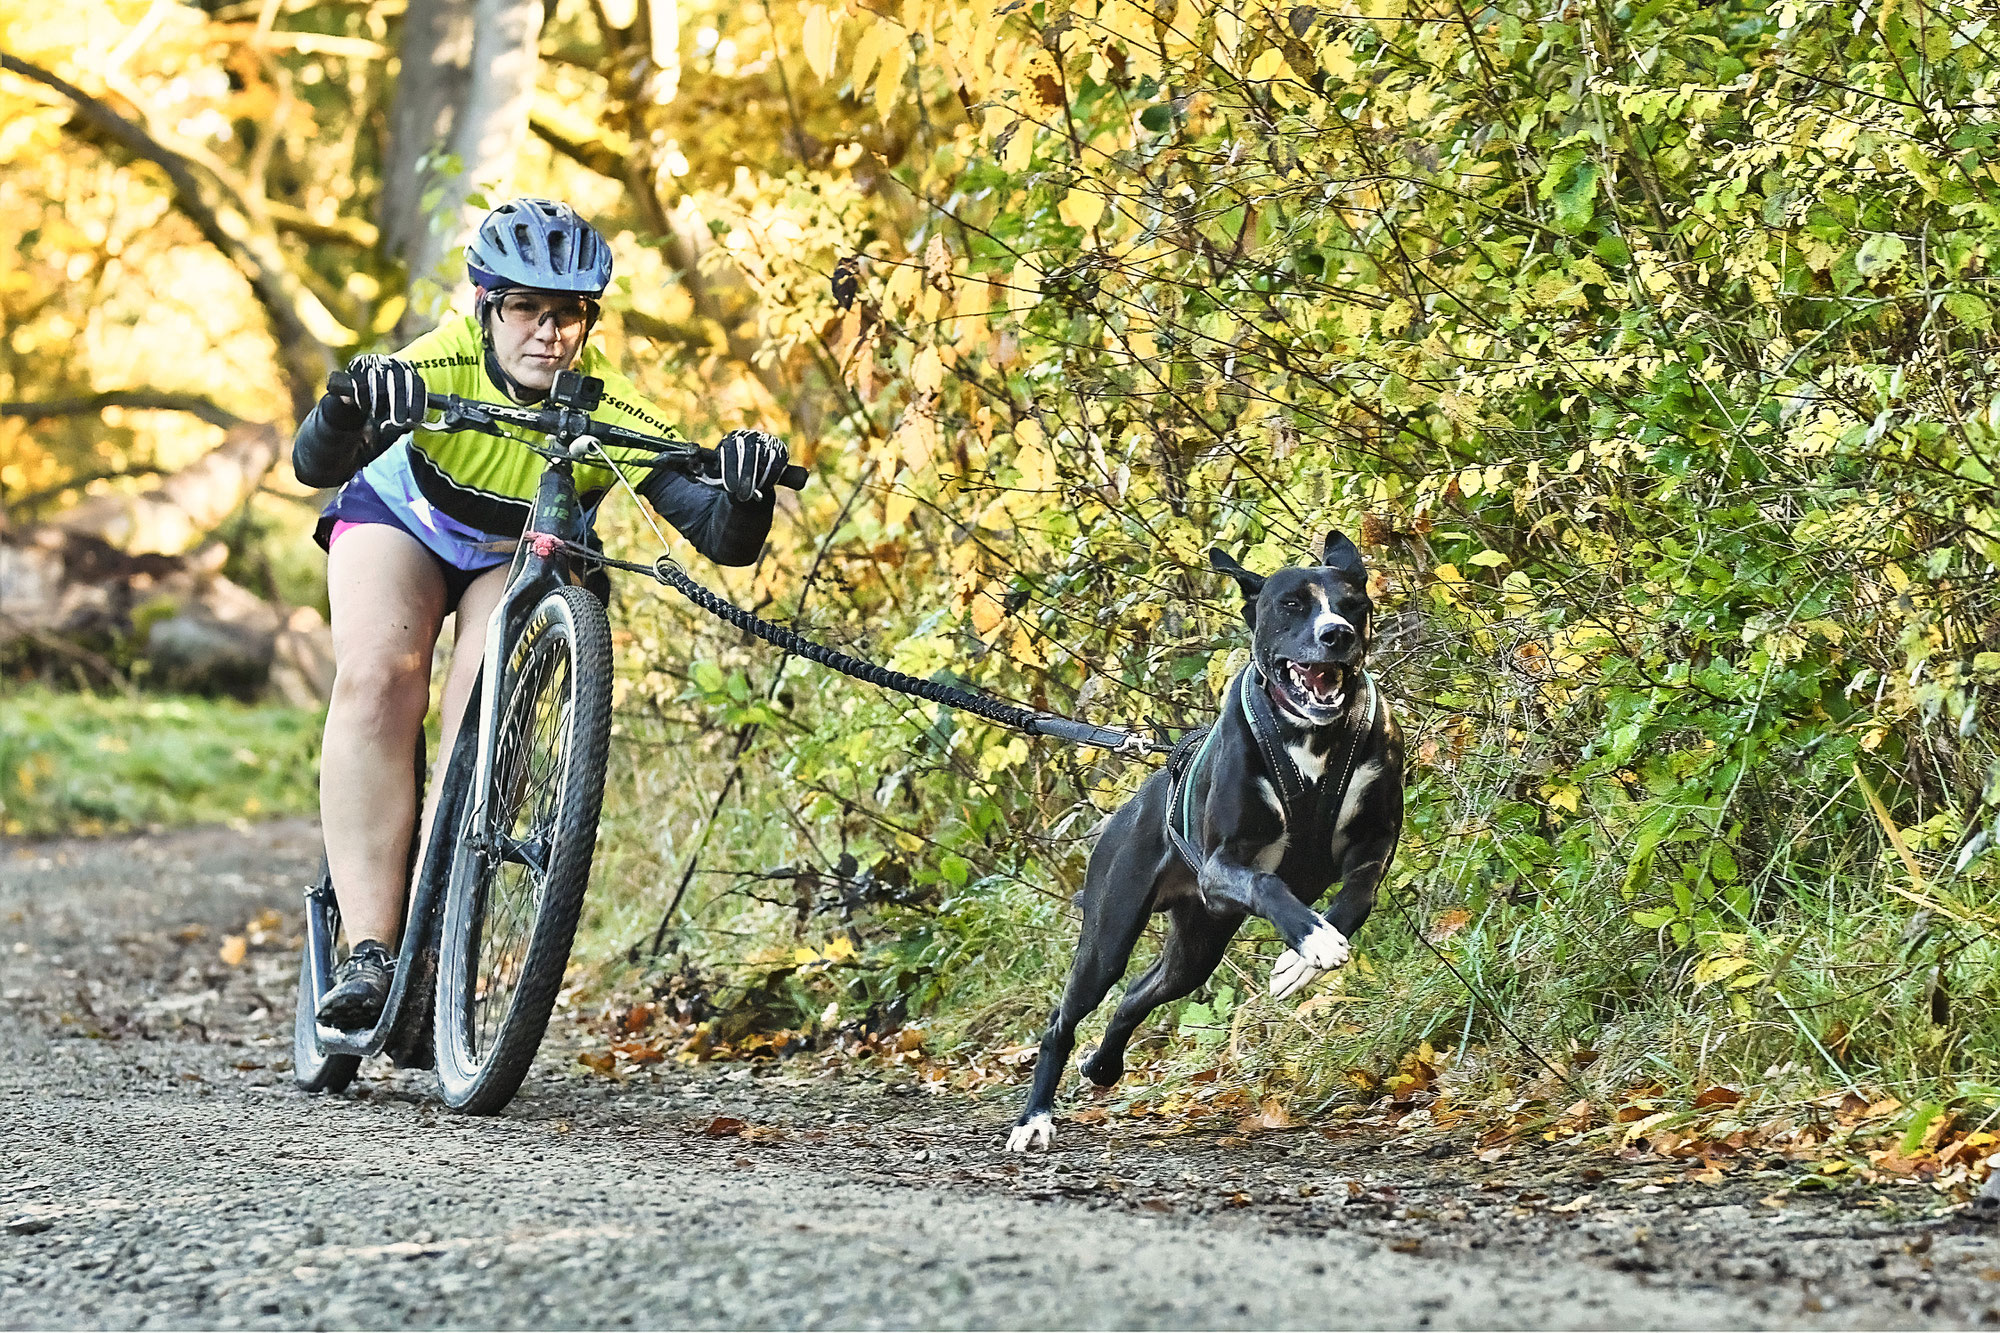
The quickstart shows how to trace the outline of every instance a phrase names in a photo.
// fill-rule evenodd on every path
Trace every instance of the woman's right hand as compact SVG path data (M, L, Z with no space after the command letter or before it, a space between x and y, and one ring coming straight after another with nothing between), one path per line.
M364 354L353 359L346 368L353 381L349 399L377 429L398 433L413 430L424 419L426 386L418 371L408 362L373 354Z

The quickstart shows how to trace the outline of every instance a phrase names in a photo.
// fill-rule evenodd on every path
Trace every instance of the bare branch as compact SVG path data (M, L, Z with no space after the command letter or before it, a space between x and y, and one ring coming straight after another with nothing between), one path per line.
M210 171L162 144L146 130L108 105L50 72L10 54L0 53L0 69L49 87L68 99L83 122L133 155L159 167L169 179L178 209L193 222L206 240L232 261L250 284L267 317L279 347L296 417L302 419L315 401L321 384L334 363L329 344L348 344L357 340L292 274L273 235L254 226L252 209Z
M59 484L6 499L7 507L14 513L33 510L41 505L66 493L85 491L93 482L157 478L168 474L156 467L131 467L115 471L99 471L71 476Z
M31 402L0 402L0 417L12 417L32 422L56 417L93 415L112 407L140 410L184 411L218 427L230 429L242 424L242 419L206 398L190 394L141 391L110 391L93 395Z
M372 223L360 218L337 217L330 222L320 222L304 210L293 205L267 200L261 205L275 228L311 242L351 245L363 249L374 249L379 239L379 229Z
M578 133L573 127L561 125L546 112L536 109L530 116L530 129L558 152L590 170L614 180L625 181L629 167L628 155L603 138Z
M670 321L634 308L619 310L617 315L627 333L642 336L650 340L674 345L694 354L702 354L727 348L717 348L706 330L694 323Z

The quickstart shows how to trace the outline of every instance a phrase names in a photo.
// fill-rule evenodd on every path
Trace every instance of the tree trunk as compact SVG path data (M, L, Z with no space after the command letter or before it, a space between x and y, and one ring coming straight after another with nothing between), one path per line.
M473 221L465 202L474 190L509 191L516 155L527 134L529 108L538 67L537 44L544 11L541 0L411 0L403 33L402 64L391 121L392 141L382 200L381 224L387 249L405 262L410 281L410 304L396 331L405 341L435 324L464 278L453 253ZM456 159L456 172L443 171L440 153ZM436 192L432 208L424 208L425 197Z
M435 210L424 208L424 197L449 179L437 160L452 150L453 135L470 86L474 43L472 0L410 0L403 24L400 51L400 72L390 118L390 139L378 217L385 251L406 263L410 279L431 276L443 247L432 235Z
M107 494L88 497L53 520L49 526L69 534L96 539L128 553L176 554L189 550L220 526L257 488L279 458L283 442L278 431L270 424L244 423L230 430L220 445L189 466L136 494Z

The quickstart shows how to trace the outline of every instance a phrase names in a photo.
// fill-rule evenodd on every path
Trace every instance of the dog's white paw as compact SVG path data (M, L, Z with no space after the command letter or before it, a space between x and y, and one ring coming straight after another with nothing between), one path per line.
M1020 1153L1048 1150L1052 1144L1053 1132L1052 1116L1044 1113L1032 1117L1024 1123L1015 1126L1010 1133L1006 1147L1009 1152Z
M1349 959L1349 946L1347 937L1323 920L1303 941L1298 951L1308 964L1322 971L1343 966Z
M1342 965L1349 959L1347 938L1329 924L1322 922L1303 941L1299 950L1287 949L1279 956L1271 972L1270 992L1274 998L1283 999L1297 992L1326 972Z
M1281 953L1273 967L1270 978L1270 994L1277 999L1283 999L1294 993L1320 974L1320 970L1312 967L1296 952L1288 948Z

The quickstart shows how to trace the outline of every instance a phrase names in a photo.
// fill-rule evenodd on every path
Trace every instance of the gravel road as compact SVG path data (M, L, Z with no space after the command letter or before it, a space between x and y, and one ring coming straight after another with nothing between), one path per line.
M347 1096L312 1100L291 1088L288 1069L295 898L317 855L312 826L297 822L116 840L14 844L0 853L0 1328L37 1327L1427 1327L1955 1327L2000 1323L2000 1226L1919 1190L1793 1196L1769 1207L1770 1180L1706 1187L1604 1158L1594 1167L1555 1151L1489 1166L1459 1146L1292 1132L1222 1149L1206 1135L1150 1141L1139 1128L1068 1127L1056 1153L1026 1161L999 1152L1013 1101L912 1095L908 1085L745 1069L674 1070L627 1084L580 1076L554 1033L547 1057L507 1115L481 1121L451 1116L428 1096L425 1076L370 1065ZM218 949L227 934L247 936L247 957L231 967Z

